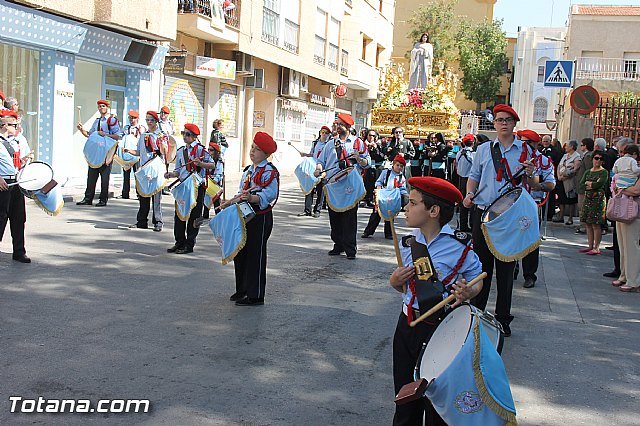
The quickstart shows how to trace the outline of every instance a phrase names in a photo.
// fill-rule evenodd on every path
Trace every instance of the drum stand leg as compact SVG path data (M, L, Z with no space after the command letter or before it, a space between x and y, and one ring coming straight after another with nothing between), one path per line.
M548 222L547 217L548 211L549 201L548 198L546 204L545 202L543 217L543 222L544 232L542 236L541 235L541 240L556 240L556 238L547 236L547 228Z

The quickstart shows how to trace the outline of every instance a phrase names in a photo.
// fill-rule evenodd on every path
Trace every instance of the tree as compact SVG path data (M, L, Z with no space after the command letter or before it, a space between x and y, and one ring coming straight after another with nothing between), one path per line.
M463 73L461 89L467 98L474 101L478 104L477 109L481 108L481 103L494 100L501 87L500 77L506 73L508 60L505 52L507 45L507 40L502 28L502 20L475 24L469 24L459 30L456 40L458 46L460 69Z
M433 46L434 54L433 69L438 70L437 63L442 62L446 65L457 60L457 52L455 46L455 41L456 35L454 22L458 21L457 17L454 12L454 8L458 0L449 1L447 0L436 0L429 4L420 6L415 12L408 22L411 28L408 37L415 42L418 41L423 33L428 33L430 38L430 42Z

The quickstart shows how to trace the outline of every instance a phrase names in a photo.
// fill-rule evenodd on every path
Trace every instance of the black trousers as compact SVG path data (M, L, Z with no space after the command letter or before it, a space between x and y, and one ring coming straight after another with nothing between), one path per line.
M109 182L112 164L103 165L99 168L94 168L88 167L87 184L84 199L87 200L93 201L98 178L99 175L101 180L100 201L105 203L108 201L109 187Z
M523 275L525 279L533 279L533 281L537 281L537 277L536 273L539 265L539 248L537 248L522 259Z
M620 250L618 242L616 222L612 222L613 226L613 242L614 264L614 271L619 272L621 271L620 266Z
M312 213L312 205L313 207L313 212L320 212L322 208L322 204L324 199L324 190L323 192L324 184L320 181L314 188L312 192L305 196L305 202L304 213ZM314 193L316 197L315 206L313 203Z
M437 177L443 179L445 179L445 169L432 169L431 172L431 176L433 177Z
M210 209L203 205L203 210L202 217L208 219L210 216ZM214 208L214 210L218 208L219 207L221 203L221 199L219 198L215 200L212 207Z
M178 247L184 247L193 249L195 245L197 236L199 232L199 228L193 226L195 220L202 216L204 194L205 190L203 186L199 186L198 189L198 193L196 201L197 203L191 212L189 218L186 222L180 219L176 213L174 216L174 238Z
M381 217L375 209L370 216L368 223L363 233L369 235L373 235L375 232L381 220ZM392 237L391 225L389 221L384 221L384 233L385 237Z
M12 239L13 251L13 255L17 256L26 254L24 233L25 229L26 218L25 199L18 185L14 185L6 191L0 191L0 241L2 240L7 222L10 221L10 230ZM7 184L17 182L13 179L5 179Z
M483 281L483 287L479 294L472 300L472 304L482 310L485 310L488 301L495 262L497 289L497 294L495 315L497 320L504 324L508 324L512 321L513 317L510 313L513 285L513 275L516 262L504 262L496 259L490 251L488 247L481 229L481 216L483 211L474 207L473 216L473 224L472 233L474 250L478 256L482 264L482 270L487 273L487 277Z
M139 209L137 215L137 221L136 223L138 227L145 228L148 226L148 218L149 212L153 202L153 207L152 222L154 225L158 223L163 223L161 215L160 217L156 217L156 211L160 211L161 207L161 199L162 195L161 192L151 197L146 197L138 196L139 204Z
M419 177L423 176L423 167L419 165L420 166L410 166L411 173L411 177Z
M138 164L136 163L131 169L124 171L123 172L122 197L123 198L129 198L130 194L130 184L132 171L132 169L134 174L136 172L138 168Z
M459 227L461 231L470 232L472 228L471 218L470 214L471 210L463 206L462 203L459 203L460 221ZM466 194L466 188L468 180L468 177L459 177L459 183L458 187L462 194Z
M344 212L336 212L329 207L329 215L331 231L331 238L334 243L333 249L341 252L345 252L347 256L355 256L357 249L356 235L357 231L357 215L358 207L357 205L351 209Z
M428 343L437 326L421 322L415 327L410 327L407 322L407 316L401 312L396 328L393 341L393 367L394 387L396 395L403 386L414 381L414 368L416 367L423 343ZM423 418L426 414L426 426L446 426L429 401L426 397L409 403L396 406L393 422L393 426L423 426Z
M364 170L364 174L363 178L364 184L366 190L366 194L364 200L365 202L370 203L374 203L374 197L375 183L377 178L376 174L377 174L376 168L371 167Z
M264 298L266 286L267 242L271 234L273 227L273 213L270 211L264 214L258 214L251 221L246 224L247 240L245 245L234 259L234 263L236 284L236 292L241 293L245 293L248 297L253 299Z

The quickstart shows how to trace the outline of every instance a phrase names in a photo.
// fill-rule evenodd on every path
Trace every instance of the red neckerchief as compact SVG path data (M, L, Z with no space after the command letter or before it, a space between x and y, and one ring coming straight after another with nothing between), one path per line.
M141 134L140 125L134 126L129 125L129 134L133 134L137 139L140 135ZM131 131L134 130L133 132Z
M157 151L158 147L156 143L155 138L152 137L152 134L147 134L144 139L145 143L145 148L146 146L147 151L153 152Z
M192 161L194 159L198 156L198 144L195 144L188 155L188 161ZM197 167L194 163L191 162L185 165L188 172L192 172L196 171ZM187 146L185 146L185 149L187 149Z
M401 175L399 180L397 177L394 177L394 188L400 188L403 184L403 180Z
M500 167L497 172L496 181L503 181L503 168L506 169L507 174L509 179L515 187L515 182L514 182L512 173L509 165L507 159L503 156L500 161ZM529 157L528 152L528 144L521 141L522 152L519 160L520 163L524 163ZM526 180L524 184L526 186ZM515 144L515 139L513 143Z

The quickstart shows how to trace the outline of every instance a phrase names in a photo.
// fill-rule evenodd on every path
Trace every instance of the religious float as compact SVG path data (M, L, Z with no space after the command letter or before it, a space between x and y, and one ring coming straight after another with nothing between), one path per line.
M456 75L449 71L445 71L441 68L439 74L430 78L426 88L418 88L410 89L409 85L405 79L402 64L393 64L385 70L381 76L381 97L372 110L372 127L382 136L392 136L392 129L397 126L403 127L405 138L426 138L431 132L441 132L448 138L459 137L458 133L460 114L454 103L458 80Z

